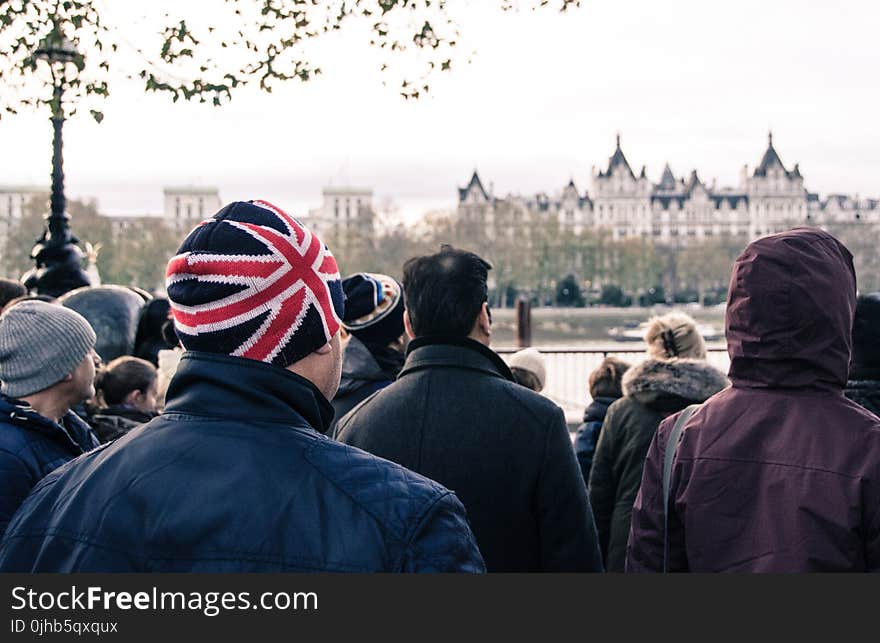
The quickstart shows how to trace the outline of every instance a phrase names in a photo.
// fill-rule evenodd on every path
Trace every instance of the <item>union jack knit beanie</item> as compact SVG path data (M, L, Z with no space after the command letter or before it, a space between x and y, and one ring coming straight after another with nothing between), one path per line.
M166 285L177 335L186 350L211 352L252 359L283 367L294 363L329 342L339 330L344 311L344 295L336 261L328 248L302 223L267 201L232 202L192 230L167 266Z

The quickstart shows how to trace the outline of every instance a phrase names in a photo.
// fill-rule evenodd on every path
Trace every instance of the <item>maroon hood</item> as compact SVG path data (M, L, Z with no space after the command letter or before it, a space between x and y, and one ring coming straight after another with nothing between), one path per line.
M729 376L735 387L842 389L846 384L851 352L851 335L856 297L856 281L851 254L840 242L826 232L813 228L798 228L753 241L736 260L730 282L726 318L726 335L731 363Z

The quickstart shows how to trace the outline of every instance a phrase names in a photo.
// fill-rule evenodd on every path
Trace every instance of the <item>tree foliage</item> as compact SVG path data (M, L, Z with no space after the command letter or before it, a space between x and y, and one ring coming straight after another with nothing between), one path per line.
M827 225L828 231L840 240L850 251L853 255L859 293L864 293L880 291L880 254L877 249L877 242L880 225L861 222L853 222L849 223L838 223Z
M39 71L34 52L47 36L68 38L81 53L51 82L64 81L68 102L72 107L85 97L103 98L109 94L111 79L120 75L143 82L144 91L168 94L174 101L185 100L223 104L244 86L255 85L268 93L280 82L293 80L308 81L323 70L314 63L308 45L328 34L365 23L368 44L385 52L381 68L384 72L405 57L417 62L415 70L402 73L397 89L404 98L417 98L430 89L428 81L433 73L451 70L460 28L445 0L206 0L202 2L178 2L165 12L154 2L146 6L157 27L137 42L129 40L137 34L104 4L96 0L7 0L0 4L0 84L3 88L0 113L15 113L18 108L51 103L44 87L36 88L30 80ZM580 5L580 0L532 0L528 3L532 10L553 4L562 12ZM510 0L499 0L503 11L520 6ZM103 116L99 109L91 112L98 122Z

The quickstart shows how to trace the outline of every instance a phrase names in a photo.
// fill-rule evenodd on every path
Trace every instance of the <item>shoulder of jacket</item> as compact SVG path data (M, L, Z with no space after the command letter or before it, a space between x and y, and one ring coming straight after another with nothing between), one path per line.
M514 382L498 378L492 378L491 386L495 387L516 404L540 426L547 426L555 423L559 417L564 418L564 413L560 407L550 399Z
M393 386L393 384L375 391L351 408L348 412L338 419L333 438L339 435L359 414L362 409L379 395Z
M14 422L5 417L0 417L0 450L15 456L23 460L27 459L21 456L28 451L33 452L33 447L37 444L42 445L49 442L49 438L39 431L29 428L26 421Z
M305 450L305 457L316 470L341 493L348 497L351 502L370 515L398 539L406 542L428 512L444 497L453 493L436 482L389 461L379 458L357 448L330 440L319 440L309 449Z
M617 417L627 413L640 413L650 411L649 407L633 397L626 396L617 400L609 406L605 419Z

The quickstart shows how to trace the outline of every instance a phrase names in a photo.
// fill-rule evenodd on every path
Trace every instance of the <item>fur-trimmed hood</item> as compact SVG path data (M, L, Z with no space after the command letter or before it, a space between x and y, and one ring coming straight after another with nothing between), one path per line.
M625 396L633 397L646 404L661 397L675 397L695 402L702 402L729 385L729 381L723 373L703 360L689 359L681 359L663 360L649 359L631 368L624 374L622 381L622 389Z

